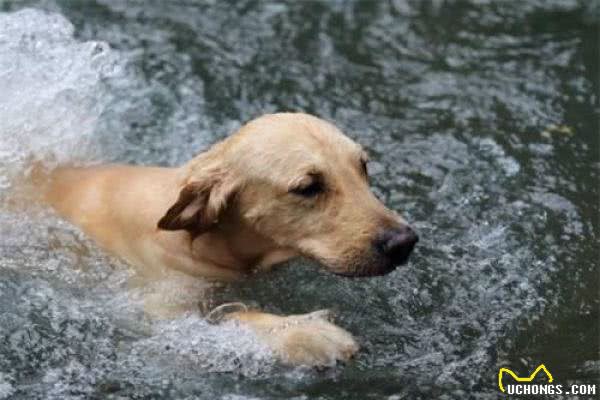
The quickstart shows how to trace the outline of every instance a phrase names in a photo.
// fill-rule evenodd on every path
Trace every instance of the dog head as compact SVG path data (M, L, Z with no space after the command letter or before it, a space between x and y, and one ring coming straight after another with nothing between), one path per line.
M196 236L215 229L224 223L255 232L256 243L246 242L247 246L262 248L265 239L274 245L273 251L284 249L315 259L335 273L348 276L368 276L385 274L406 261L419 238L402 218L384 206L369 190L367 167L367 155L363 149L328 122L307 114L281 113L263 116L248 123L236 133L195 158L187 166L187 176L177 201L159 222L159 228L170 230L186 229Z

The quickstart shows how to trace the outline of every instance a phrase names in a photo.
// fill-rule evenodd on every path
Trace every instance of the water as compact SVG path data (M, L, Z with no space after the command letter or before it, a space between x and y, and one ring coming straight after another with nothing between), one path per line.
M593 1L465 2L384 2L226 2L3 1L0 7L0 78L0 398L141 398L262 399L499 398L496 379L499 366L508 366L525 375L544 362L558 383L596 383L600 374L598 268L600 148L598 118L598 42L600 5ZM355 334L363 348L355 361L323 372L279 366L252 334L234 326L212 326L194 315L156 324L143 316L137 294L125 290L132 271L100 250L79 231L43 208L21 204L13 189L35 159L46 165L116 161L140 164L177 165L256 115L277 110L304 110L332 120L370 151L373 190L392 208L402 211L415 225L422 239L409 265L381 278L348 280L326 274L310 261L298 260L267 276L227 288L225 298L252 302L277 313L307 312L327 307L335 311L339 323Z

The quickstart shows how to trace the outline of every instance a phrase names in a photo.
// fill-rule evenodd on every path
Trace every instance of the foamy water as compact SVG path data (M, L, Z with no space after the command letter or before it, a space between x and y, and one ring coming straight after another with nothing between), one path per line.
M4 185L8 174L26 166L24 162L39 159L61 163L80 159L88 159L93 156L92 137L100 114L106 105L107 97L101 81L118 73L118 62L105 42L80 42L73 39L73 26L60 14L46 14L32 10L25 10L11 15L3 14L0 19L0 113L2 120L0 127L0 167L3 171Z

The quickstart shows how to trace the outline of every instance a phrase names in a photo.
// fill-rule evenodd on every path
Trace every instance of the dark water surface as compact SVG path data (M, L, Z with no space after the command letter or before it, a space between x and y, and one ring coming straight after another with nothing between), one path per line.
M596 1L235 1L81 1L2 1L0 35L0 293L0 398L191 398L214 399L361 399L499 398L497 372L504 365L525 376L543 362L559 383L597 383L600 372L599 350L600 170L598 48L600 2ZM355 334L363 349L351 363L323 372L279 367L249 333L231 326L213 327L192 316L157 325L144 320L135 297L125 291L128 270L99 250L78 231L46 211L24 212L11 206L9 187L31 157L51 162L95 160L168 165L179 164L257 115L280 110L302 110L330 119L369 150L373 188L390 207L401 211L420 233L421 241L409 264L385 277L351 281L329 275L303 259L264 277L229 289L229 297L255 302L268 310L285 313L307 312L326 307L335 310L339 324ZM20 11L24 6L53 12Z

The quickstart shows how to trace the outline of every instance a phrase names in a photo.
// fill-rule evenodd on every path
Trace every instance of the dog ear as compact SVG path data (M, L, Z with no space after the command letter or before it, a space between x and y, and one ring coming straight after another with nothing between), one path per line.
M159 220L157 225L159 229L166 230L187 230L196 234L202 233L206 231L216 224L220 215L235 192L235 185L227 181L226 177L221 174L213 174L203 180L199 181L192 181L188 183L181 189L178 200L172 205L163 217Z

